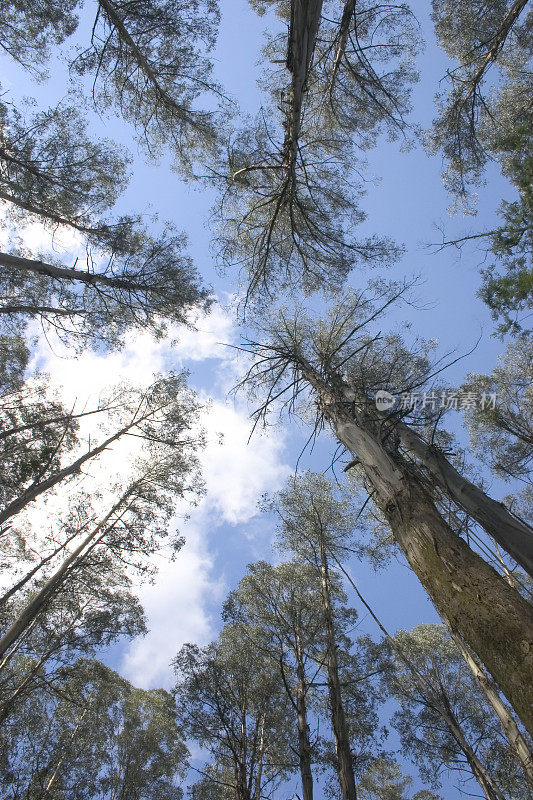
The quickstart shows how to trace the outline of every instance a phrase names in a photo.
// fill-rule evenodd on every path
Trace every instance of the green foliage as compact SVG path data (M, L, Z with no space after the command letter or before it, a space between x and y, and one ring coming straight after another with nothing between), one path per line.
M193 645L185 645L178 654L174 662L178 679L175 691L180 719L187 734L209 752L213 761L203 777L192 789L192 796L196 798L228 795L232 797L261 792L261 796L270 797L283 779L294 770L294 759L290 745L292 735L288 701L274 666L267 657L248 640L240 626L230 623L223 628L216 642L203 649Z
M4 0L0 7L0 47L11 57L37 77L44 77L46 73L40 67L50 56L52 49L60 44L76 30L78 21L75 10L80 0L47 0L46 4L38 0Z
M478 396L496 394L496 402L493 409L490 403L484 408L477 406L464 412L469 429L472 449L497 475L505 480L516 478L527 481L531 467L531 445L533 441L533 346L530 339L524 337L509 343L498 364L489 375L470 374L462 388L465 391L475 391Z
M358 787L358 796L363 800L407 800L406 792L412 783L412 778L403 774L400 765L389 758L381 758L373 761L362 777ZM443 800L432 792L424 789L412 795L412 800Z
M99 662L81 659L62 675L56 683L33 694L3 729L0 779L3 790L15 798L47 796L58 800L66 796L75 799L98 797L108 800L117 796L138 798L144 800L179 800L183 794L176 781L183 776L188 754L176 721L174 703L171 695L163 690L139 690Z
M199 110L194 102L201 96L212 94L220 95L220 91L211 76L212 65L206 54L214 47L219 19L217 0L167 0L123 2L112 0L99 0L90 46L78 54L71 67L75 74L90 76L94 79L96 108L102 111L111 105L116 106L124 118L136 127L141 142L152 156L160 154L163 145L170 146L177 166L189 173L193 160L206 148L212 147L217 138L214 113Z
M507 797L527 799L531 796L492 708L488 707L463 658L442 625L419 625L412 631L399 631L394 637L395 644L414 667L426 686L425 690L404 662L392 649L390 667L384 678L384 684L400 703L400 710L394 713L392 721L400 736L402 749L417 765L423 778L434 788L439 789L442 776L446 771L469 771L470 767L465 754L436 707L435 698L445 706L455 718L471 748Z

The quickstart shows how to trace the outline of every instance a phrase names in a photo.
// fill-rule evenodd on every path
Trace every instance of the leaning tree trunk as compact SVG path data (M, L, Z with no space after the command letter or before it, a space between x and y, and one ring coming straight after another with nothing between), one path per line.
M337 438L357 459L374 491L374 497L388 521L395 539L442 617L447 617L464 640L479 657L502 690L528 731L533 735L533 611L530 605L514 590L448 526L418 478L413 475L408 465L392 457L364 418L359 420L346 410L346 403L340 403L315 373L308 372L304 376L318 393L324 414L334 428Z
M486 800L505 800L504 796L494 782L492 778L468 742L458 721L454 713L451 708L446 696L443 692L439 699L442 707L442 713L452 735L463 752L472 772L482 789L485 796Z
M529 525L517 518L502 504L489 497L477 486L461 475L438 449L426 443L420 435L401 422L394 429L406 450L413 454L424 465L439 488L451 499L467 512L470 517L480 524L487 533L494 538L521 567L533 577L533 531Z
M0 657L2 657L32 623L46 606L62 585L74 564L78 562L95 542L99 534L105 534L107 530L107 525L112 516L116 513L132 493L135 485L131 485L128 489L114 505L106 515L82 541L64 561L61 565L46 581L27 604L23 607L9 628L0 639Z
M297 676L296 699L297 724L298 734L298 746L301 778L302 782L302 796L303 800L313 800L313 781L311 765L312 761L311 756L311 747L309 739L309 729L307 719L306 684L300 639L300 637L297 633Z
M337 772L343 800L357 800L356 787L352 761L350 741L342 700L331 601L329 574L323 531L319 529L318 536L321 564L321 589L323 606L327 651L328 690L337 762Z
M533 756L512 715L487 676L458 634L449 626L451 635L476 680L488 703L492 707L500 722L512 750L520 762L526 779L533 788Z

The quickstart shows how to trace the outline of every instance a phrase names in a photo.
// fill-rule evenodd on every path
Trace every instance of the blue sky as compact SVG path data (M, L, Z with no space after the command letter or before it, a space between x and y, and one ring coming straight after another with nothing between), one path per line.
M272 521L256 511L261 494L279 489L295 464L309 431L293 422L281 424L246 443L250 427L246 398L227 395L243 364L223 344L237 343L240 335L230 304L236 286L234 276L218 274L210 246L209 212L214 198L210 192L180 181L164 157L158 165L147 164L133 144L134 160L131 184L119 204L118 210L157 212L161 220L170 220L190 237L190 251L205 282L212 286L222 305L208 318L199 319L197 334L182 333L177 348L142 337L130 338L121 355L84 354L77 362L58 347L54 355L41 343L34 362L47 369L68 397L84 389L95 394L106 376L121 375L148 380L153 369L183 366L191 371L191 383L211 405L203 417L209 431L209 444L203 459L207 496L181 525L188 542L174 564L160 559L161 572L154 585L138 587L152 627L147 638L104 654L109 663L141 686L170 685L169 660L185 640L206 644L220 627L220 609L225 596L245 572L247 563L258 558L271 558ZM476 351L452 367L448 378L458 382L470 371L490 371L503 345L491 336L494 327L487 309L476 296L482 254L466 247L460 259L453 249L435 253L425 245L439 240L437 225L443 224L449 238L493 225L501 198L512 199L512 190L493 166L487 172L487 185L480 193L477 218L448 215L451 200L441 184L441 157L429 157L419 145L404 153L398 144L382 140L376 149L367 153L370 173L381 179L361 202L368 218L361 232L386 234L405 244L406 254L390 273L391 277L420 274L422 281L417 293L423 310L401 306L390 315L390 327L413 323L413 334L438 339L443 351L467 352L482 335ZM220 36L215 58L218 78L245 113L255 114L262 100L256 82L261 66L262 31L272 18L258 18L243 0L223 0ZM397 562L376 575L368 565L355 562L348 566L364 595L390 631L438 619L413 573ZM427 3L417 0L413 5L428 46L419 59L421 80L414 92L413 124L428 126L434 114L433 98L449 62L434 43ZM37 85L3 56L3 86L16 96L33 95L43 104L51 104L65 94L65 70L59 65L50 81ZM327 470L337 443L326 435L301 459L300 469ZM109 136L132 148L132 129L115 119L100 120L90 112L92 133ZM373 624L361 610L361 632L377 633ZM349 282L357 288L370 274L353 274ZM460 797L451 782L443 794L450 800ZM220 445L218 433L225 435Z

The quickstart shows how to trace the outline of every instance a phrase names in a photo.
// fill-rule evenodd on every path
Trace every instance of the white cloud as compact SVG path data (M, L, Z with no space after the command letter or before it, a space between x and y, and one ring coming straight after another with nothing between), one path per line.
M257 432L249 443L251 423L246 409L214 401L204 422L209 438L206 450L202 457L204 475L209 491L207 501L212 509L223 516L225 521L235 524L248 520L256 513L257 502L262 493L277 489L290 472L289 466L281 464L283 441L279 432L266 435ZM216 435L219 431L223 434L222 445L217 444Z
M221 580L213 577L213 561L206 549L206 542L201 531L201 513L200 520L192 520L180 528L186 536L186 543L174 561L159 561L159 570L154 583L139 587L138 593L148 619L149 633L144 637L132 642L122 661L121 672L136 685L145 688L172 684L172 673L170 662L184 642L193 642L204 646L215 634L213 623L206 610L206 599L222 599L226 588Z
M206 375L201 372L202 396L217 395L205 407L200 421L207 433L207 445L200 457L207 492L197 508L187 509L191 516L180 528L188 541L172 563L157 556L159 571L154 583L136 587L147 614L149 632L146 637L130 643L123 660L122 671L135 683L142 686L168 685L171 677L169 663L181 645L189 640L203 645L216 635L212 603L220 603L227 589L210 552L210 534L223 524L238 526L251 520L258 513L257 504L261 494L278 489L291 470L283 462L283 435L278 429L266 435L258 432L248 444L251 425L247 408L233 399L221 395L224 382L236 368L234 354L218 342L232 342L235 337L233 318L217 305L209 316L199 319L197 332L181 331L179 343L173 347L168 339L158 342L146 333L127 336L123 351L106 354L86 351L76 358L67 358L65 349L53 354L45 343L38 349L34 363L50 375L52 385L61 391L65 401L70 407L76 400L79 411L84 402L91 408L101 392L120 381L130 381L138 385L149 385L153 373L171 366L178 369L187 364L194 370L195 365L206 359L216 359L215 368ZM93 477L89 487L106 481L106 476L119 474L132 455L137 440L130 439L115 447L88 470ZM93 419L89 417L83 427L84 437L91 433ZM237 530L244 540L246 532Z

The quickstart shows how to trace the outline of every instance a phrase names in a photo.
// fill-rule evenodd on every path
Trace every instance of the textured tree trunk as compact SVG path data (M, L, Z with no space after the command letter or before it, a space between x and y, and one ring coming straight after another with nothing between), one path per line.
M400 422L395 428L395 432L400 438L404 447L419 459L431 475L438 487L450 498L461 507L493 537L525 571L533 577L533 530L525 523L513 516L504 505L495 501L484 493L481 489L461 475L440 451L426 443L419 434Z
M530 605L515 591L447 525L417 477L413 476L408 466L387 453L377 435L368 430L346 410L345 404L337 403L329 390L313 375L304 375L319 392L324 413L331 423L340 442L356 457L375 493L375 498L388 521L396 541L442 617L448 618L464 640L479 657L502 690L528 731L533 735L533 611Z
M307 720L306 685L305 675L300 640L297 634L297 675L296 702L299 758L302 784L302 796L303 800L313 800L313 781L311 765L311 747L309 739L309 730Z
M322 7L322 0L291 0L291 17L287 61L287 66L292 76L289 106L286 126L285 151L286 165L292 174L295 168L300 130L303 98L313 55L319 26Z
M337 761L337 772L343 800L356 800L356 787L352 761L350 741L342 700L332 611L328 563L323 533L320 528L318 536L321 564L321 587L327 648L328 689L332 723Z
M470 652L458 634L451 628L450 633L455 643L462 654L468 666L473 674L487 701L496 713L511 747L521 764L526 778L530 785L533 786L533 756L512 715L487 676Z

